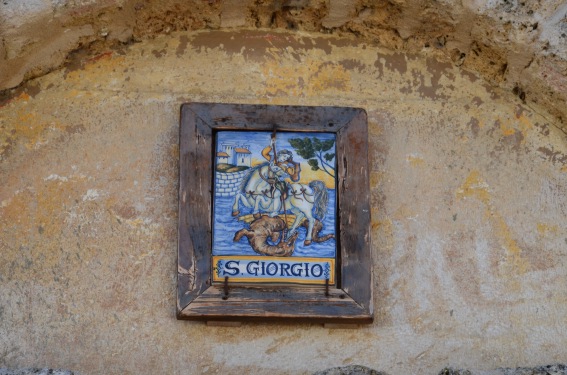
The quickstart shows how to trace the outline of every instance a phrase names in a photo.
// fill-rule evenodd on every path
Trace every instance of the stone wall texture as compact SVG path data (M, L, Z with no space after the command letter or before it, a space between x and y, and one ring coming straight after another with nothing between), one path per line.
M437 374L443 368L469 368L473 374L500 367L524 367L564 362L567 355L567 145L563 124L550 107L542 107L506 87L510 82L496 85L470 61L483 64L480 55L499 51L479 45L478 61L468 49L460 65L440 54L452 40L441 37L412 54L387 44L386 31L371 42L348 33L333 35L308 29L315 18L286 7L274 16L258 3L257 24L249 28L251 16L229 2L201 1L195 7L225 10L231 17L192 19L180 9L168 16L178 28L122 45L98 45L99 51L75 52L67 63L6 93L0 107L0 368L64 368L79 374L179 374L212 373L303 374L356 363L390 374ZM187 101L363 107L368 113L375 323L352 330L330 329L310 324L244 324L240 327L215 327L175 319L179 108ZM4 1L2 11L11 21L44 7L54 13L75 12L76 26L65 24L72 36L77 32L114 35L117 29L101 30L121 5L124 12L146 12L163 3L115 1ZM376 9L389 8L392 13L410 11L402 0L367 4L367 8L349 8L349 2L310 1L307 11L319 14L325 28L333 28L355 13L358 19L342 26L355 30L367 21L386 27L393 19L380 19ZM471 9L489 19L531 6L512 2L463 2L459 9ZM304 16L303 31L257 29L270 22L285 24ZM519 70L521 80L544 65L559 69L562 60L555 66L551 57L536 57L527 70ZM412 31L425 26L409 23L391 40L412 43ZM32 42L21 41L16 58L44 51ZM97 8L101 24L85 28L80 16ZM134 36L162 25L148 17L144 28L127 24ZM537 47L547 19L542 14L533 43L521 42L526 46ZM540 4L536 14L559 12L557 1ZM435 29L450 28L455 19L447 13L447 24L437 23ZM559 73L548 84L561 85L566 75ZM207 22L212 29L191 31L200 22ZM12 52L17 39L13 33L7 44ZM428 7L418 13L435 18ZM546 97L547 93L538 91L533 96ZM348 8L333 9L339 2Z

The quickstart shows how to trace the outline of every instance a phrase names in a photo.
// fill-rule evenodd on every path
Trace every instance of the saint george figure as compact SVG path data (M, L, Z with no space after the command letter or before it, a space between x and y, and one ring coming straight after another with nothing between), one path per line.
M280 193L280 198L283 202L287 197L289 187L289 183L284 179L290 178L296 174L296 167L297 163L293 161L293 154L288 150L284 149L276 153L275 144L275 140L273 137L269 146L265 147L262 151L262 156L269 161L269 174L267 180L271 186L270 191L270 195L273 200L276 188Z

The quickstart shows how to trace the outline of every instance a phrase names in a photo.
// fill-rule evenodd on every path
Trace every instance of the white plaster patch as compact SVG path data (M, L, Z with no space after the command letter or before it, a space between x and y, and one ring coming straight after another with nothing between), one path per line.
M539 37L540 41L544 42L548 41L553 46L555 46L559 48L556 48L552 50L564 58L567 58L567 53L565 53L564 42L561 36L567 28L567 2L557 7L554 13L550 15L547 19L540 21L541 32ZM546 53L546 50L541 53Z
M153 222L151 218L144 217L140 217L135 219L127 220L125 222L130 228L135 230L138 235L142 235L150 236L156 233L161 225Z
M6 207L12 202L13 198L20 194L23 191L19 190L16 190L13 195L13 196L5 200L2 200L0 203L0 208L2 208Z
M68 180L68 178L63 176L60 176L56 174L52 174L45 178L44 177L44 181L58 181L67 182Z
M89 189L85 195L83 195L82 200L85 201L90 201L97 200L101 195L98 190L94 189Z
M26 20L31 19L45 13L52 11L52 5L43 0L26 0L24 1L18 1L4 2L2 10L4 17L4 21L9 25L13 25L18 26L26 22Z
M489 191L489 186L486 182L482 181L479 181L467 187L471 190L485 190ZM469 198L465 195L466 191L462 187L456 190L458 195L463 195L462 199L466 199Z

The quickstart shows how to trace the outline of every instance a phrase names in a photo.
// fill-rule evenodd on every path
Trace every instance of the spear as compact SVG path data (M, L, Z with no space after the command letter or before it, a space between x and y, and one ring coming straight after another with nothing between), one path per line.
M284 183L284 191L279 193L281 193L280 197L282 204L283 208L284 218L285 227L283 231L283 240L285 240L287 236L288 225L285 201L285 196L284 198L285 190L285 180ZM281 168L278 164L276 148L276 130L275 126L274 126L271 138L273 147L272 151L273 151L275 165L276 165ZM276 184L278 180L276 175Z
M271 137L272 142L271 142L273 147L272 149L274 161L277 166L277 161L276 144L276 129L274 126L273 131Z

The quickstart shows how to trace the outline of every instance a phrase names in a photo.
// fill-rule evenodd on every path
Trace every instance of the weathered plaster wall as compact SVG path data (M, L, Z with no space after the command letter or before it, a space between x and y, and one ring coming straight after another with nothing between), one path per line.
M435 58L427 49L420 56L394 52L352 39L315 34L247 30L173 33L81 60L25 84L0 110L0 367L62 367L85 373L234 373L297 374L347 364L361 364L393 374L432 374L447 366L478 369L562 362L567 356L567 226L567 141L550 116L536 113L508 91L494 89L477 76ZM244 324L241 328L222 328L175 320L178 125L180 104L189 101L355 106L365 108L369 114L372 217L376 322L356 330L325 329L317 325Z
M511 0L356 0L186 0L3 0L0 4L0 90L12 88L31 77L36 77L62 65L75 49L101 52L110 46L130 43L177 31L207 29L224 29L241 27L298 30L357 37L361 41L408 53L426 53L477 73L492 85L513 93L533 106L542 107L559 121L563 129L567 128L567 4L562 0L529 1Z

